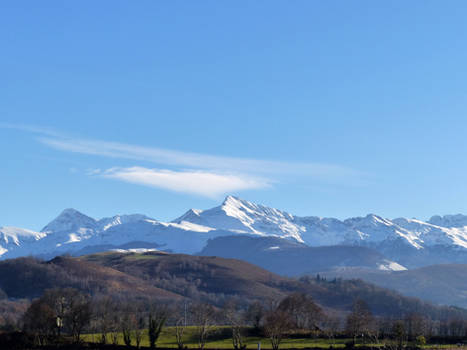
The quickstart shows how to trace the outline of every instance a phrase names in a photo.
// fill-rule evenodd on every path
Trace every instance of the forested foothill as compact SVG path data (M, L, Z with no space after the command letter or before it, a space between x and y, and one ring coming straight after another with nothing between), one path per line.
M378 348L395 349L424 347L439 343L460 348L467 337L467 309L435 305L357 280L326 279L318 275L297 278L285 278L241 260L150 252L140 254L110 252L76 258L63 256L45 262L31 257L0 261L0 349L97 348L193 348L200 349L229 348L237 350L259 347L269 349L306 348Z

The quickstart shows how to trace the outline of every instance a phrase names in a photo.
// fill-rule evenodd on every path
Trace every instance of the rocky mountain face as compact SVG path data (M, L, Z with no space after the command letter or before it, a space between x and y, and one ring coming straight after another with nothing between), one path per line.
M312 216L299 217L283 211L247 201L229 195L220 206L206 210L191 209L177 219L170 222L163 222L140 214L122 215L96 220L73 209L66 209L39 232L10 227L0 228L0 255L2 259L30 255L49 257L66 253L76 255L114 249L129 249L134 248L155 249L192 254L203 251L209 240L219 237L231 236L240 238L237 245L245 244L244 236L278 238L298 245L294 248L289 247L286 249L279 244L274 250L285 251L284 256L291 254L307 255L313 252L304 248L318 247L341 246L328 253L337 257L342 256L342 246L365 247L369 255L379 254L387 263L372 262L370 266L384 266L390 269L402 269L441 263L467 263L467 216L461 215L434 216L427 222L414 219L400 218L389 220L371 213L366 216L342 220ZM225 254L226 249L212 250L212 244L210 250L214 254ZM345 266L345 258L332 263Z

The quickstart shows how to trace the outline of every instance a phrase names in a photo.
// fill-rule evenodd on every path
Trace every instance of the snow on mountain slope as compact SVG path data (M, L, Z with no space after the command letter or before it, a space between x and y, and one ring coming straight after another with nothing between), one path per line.
M13 227L0 227L0 256L2 256L10 251L14 250L23 245L28 246L38 241L46 236L46 234L41 232L36 232L24 229Z
M21 239L22 242L27 241L36 241L46 236L46 234L41 232L36 232L29 230L13 227L0 227L0 242L7 244L13 244L18 245Z
M411 232L389 220L385 219L373 214L370 214L365 217L353 218L345 220L344 223L357 233L360 239L353 242L354 243L359 241L367 243L378 243L386 241L392 241L400 239L410 245L417 249L421 249L422 247L417 236Z
M436 245L447 246L451 245L460 247L467 248L467 227L442 227L414 219L398 218L393 220L393 222L409 231L414 236L416 236L421 245L428 246L434 246Z
M229 195L220 206L207 210L190 210L181 217L175 220L174 223L186 222L238 233L256 234L262 236L274 236L291 239L313 246L321 246L343 244L373 245L381 242L401 239L409 245L417 249L421 249L422 245L417 233L412 232L387 219L371 214L364 217L353 218L342 221L332 218L308 217L297 217L286 212L249 202Z
M198 210L192 209L179 218L173 221L174 223L189 222L195 224L214 228L220 230L226 230L231 232L257 234L261 236L270 235L294 239L302 243L301 233L305 232L305 228L295 221L292 215L276 209L252 203L229 195L220 206L207 210Z
M321 246L342 244L344 242L352 242L358 239L358 234L352 230L343 222L334 218L325 218L313 216L308 217L296 218L299 222L301 226L305 228L304 232L301 235L304 242L311 246Z
M199 225L187 224L177 224L160 222L150 218L136 221L128 222L113 226L104 230L96 232L97 233L83 244L85 245L111 245L118 246L126 244L133 241L154 243L160 249L165 249L182 253L194 253L202 249L207 240L216 236L211 230Z
M189 210L182 216L171 222L162 222L140 214L114 216L97 220L85 215L74 209L66 209L55 219L45 226L41 232L36 232L13 228L1 228L0 233L0 257L5 258L28 255L44 255L70 253L81 251L87 251L92 247L104 249L153 248L185 253L194 253L202 250L208 239L233 234L247 234L265 237L269 236L283 238L313 246L350 245L359 245L374 248L397 262L416 251L425 252L418 254L419 259L426 259L424 254L430 249L430 254L442 248L444 262L453 251L459 252L456 262L467 258L467 216L460 215L444 216L435 216L428 222L402 218L391 220L372 214L362 217L339 220L334 218L308 217L298 217L283 211L254 203L228 195L221 205L207 210Z
M395 262L389 260L385 260L384 263L378 266L378 270L385 271L404 271L408 269L405 267Z
M467 248L467 226L463 227L464 221L467 225L467 216L459 215L439 217L450 225L450 227L443 227L413 219L399 219L391 220L372 214L362 217L352 218L342 221L334 218L306 217L298 217L280 210L252 203L229 195L220 206L207 210L190 210L174 222L189 222L231 232L254 234L262 236L274 236L291 239L313 246L320 246L344 244L393 247L395 249L402 244L417 250L437 246L453 247L457 249ZM435 222L437 217L433 217Z
M209 233L215 229L187 222L177 223L164 223L140 214L126 215L118 215L108 218L96 220L74 209L65 209L58 217L45 226L41 232L35 232L16 228L6 227L0 229L0 258L12 258L21 256L34 255L47 257L67 253L72 254L79 251L85 251L91 247L99 247L104 250L136 245L135 248L157 248L186 253L194 253L201 250L209 238L215 237L217 233Z

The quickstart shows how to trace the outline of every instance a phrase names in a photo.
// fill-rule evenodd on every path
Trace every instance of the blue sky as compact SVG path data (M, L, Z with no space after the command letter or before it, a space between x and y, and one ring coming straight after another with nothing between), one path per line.
M467 138L466 1L105 1L2 1L0 5L0 156L3 164L0 176L0 224L39 229L65 208L72 207L96 218L122 213L143 213L162 220L171 220L191 207L208 208L217 205L227 193L302 215L346 217L375 213L390 218L401 216L427 218L434 214L467 213Z

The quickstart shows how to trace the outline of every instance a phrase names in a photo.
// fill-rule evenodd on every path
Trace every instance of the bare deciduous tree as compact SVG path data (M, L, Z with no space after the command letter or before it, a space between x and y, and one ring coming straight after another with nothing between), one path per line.
M157 341L162 330L168 317L168 308L164 305L158 304L156 303L151 306L149 315L148 320L148 328L149 344L151 349L155 349Z
M255 301L248 306L245 317L248 322L257 330L259 330L261 326L261 323L265 314L265 310L263 305L259 302Z
M179 317L176 322L175 327L176 341L179 349L183 349L184 348L184 344L183 337L186 327L185 321L183 317Z
M224 313L227 323L231 326L232 332L232 340L233 346L235 350L241 349L245 349L247 345L244 345L243 339L242 328L244 325L244 316L238 309L237 304L233 299L225 304L223 309Z
M324 333L328 338L333 346L335 345L335 337L341 326L341 318L336 315L332 314L327 314L329 315L323 316L323 320L322 325L323 325L323 329L322 329Z
M402 349L405 342L406 334L405 326L403 321L395 321L393 325L392 330L393 336L397 343L397 349L401 350Z
M123 338L123 342L124 342L126 346L131 347L132 342L133 330L136 326L135 314L131 312L128 308L126 308L123 315L121 319L121 330Z
M82 331L89 324L91 317L91 309L89 297L72 288L66 288L64 289L55 289L47 290L40 299L33 303L30 313L27 313L26 324L40 332L48 337L53 334L59 336L63 330L72 336L75 342L79 342Z
M199 349L204 349L208 334L209 334L213 327L215 316L215 311L211 305L202 303L192 305L191 312L193 322L196 327L196 332L198 343Z
M354 344L356 344L358 336L362 336L369 335L372 327L373 316L367 304L363 300L357 299L353 305L352 312L348 315L346 327L348 332L353 335L353 340Z
M113 301L110 297L102 297L94 300L93 306L95 311L96 327L100 334L99 341L102 344L107 344L108 340L109 340L108 336L111 330L113 314L116 308Z
M46 303L43 300L39 299L33 302L27 310L23 318L24 327L25 331L32 333L35 337L37 343L41 346L46 345L51 337L55 334L57 325L56 324L56 316L52 308Z
M144 318L142 316L138 315L136 317L136 326L133 331L136 347L139 349L141 347L141 343L144 331L143 330L145 326Z
M81 334L83 330L89 323L91 319L92 313L91 308L91 304L90 300L88 296L82 294L76 290L67 290L69 291L65 294L65 298L68 299L68 309L65 315L65 321L68 322L71 329L71 333L73 338L75 342L79 342Z
M284 334L284 333L292 328L293 322L289 313L277 308L271 311L266 314L264 324L264 331L267 337L270 339L272 348L274 350L278 350Z
M184 349L184 336L187 325L187 320L188 314L187 303L188 302L184 301L177 304L172 311L172 320L175 325L175 334L177 345L179 349Z
M301 293L295 293L290 295L281 301L278 307L280 311L281 310L286 312L290 314L293 322L293 327L300 329L309 329L314 330L318 328L318 322L322 314L321 308L316 304L311 297L305 294Z

